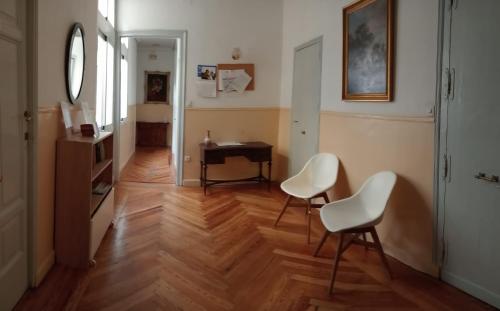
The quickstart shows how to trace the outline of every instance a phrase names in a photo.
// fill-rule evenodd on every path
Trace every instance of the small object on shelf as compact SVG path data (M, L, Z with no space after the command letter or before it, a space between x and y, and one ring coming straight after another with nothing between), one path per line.
M204 139L204 143L205 145L209 145L211 142L210 134L210 130L207 130L207 133Z
M92 190L93 195L94 194L101 195L106 194L111 187L111 185L107 183L103 182L99 182Z
M87 137L92 137L95 135L94 126L93 124L81 124L80 127L80 131L81 129L82 136Z

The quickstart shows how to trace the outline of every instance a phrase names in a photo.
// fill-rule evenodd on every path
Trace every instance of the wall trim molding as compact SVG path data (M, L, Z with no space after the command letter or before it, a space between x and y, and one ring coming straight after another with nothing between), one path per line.
M183 186L186 187L200 187L200 180L198 179L184 179L183 182Z
M262 106L251 107L245 106L247 107L188 107L187 106L186 111L267 111L278 111L282 109L281 107L275 106L268 107Z
M60 111L60 107L59 106L41 107L39 105L38 109L38 113L41 114L47 114L56 113Z
M421 123L434 123L435 121L434 116L402 116L382 115L378 115L358 113L342 112L331 111L327 111L323 110L320 114L326 115L330 115L347 118L351 118L372 119L386 121L414 122Z
M50 253L43 261L39 266L36 272L35 286L37 287L45 277L55 263L55 252L53 249Z

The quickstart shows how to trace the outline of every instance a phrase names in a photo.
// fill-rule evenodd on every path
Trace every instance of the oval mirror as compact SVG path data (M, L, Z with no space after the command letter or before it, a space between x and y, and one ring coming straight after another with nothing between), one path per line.
M85 52L84 33L83 26L78 23L74 25L72 30L68 39L66 62L66 86L69 99L74 105L80 94L83 83L85 64Z

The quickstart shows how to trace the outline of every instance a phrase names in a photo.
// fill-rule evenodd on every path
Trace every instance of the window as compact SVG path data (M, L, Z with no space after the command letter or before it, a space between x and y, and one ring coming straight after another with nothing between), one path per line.
M115 0L99 0L98 5L98 9L102 16L110 23L112 27L114 27L115 17Z
M120 101L121 99L120 106L120 116L121 120L125 120L128 115L128 38L122 38L121 42L122 46L121 65L121 86Z
M113 73L114 47L103 35L99 34L98 37L97 60L97 73L96 104L96 121L99 127L104 127L113 124Z

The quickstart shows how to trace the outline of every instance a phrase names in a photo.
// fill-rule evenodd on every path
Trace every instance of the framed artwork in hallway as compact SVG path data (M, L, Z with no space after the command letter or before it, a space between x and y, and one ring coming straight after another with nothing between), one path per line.
M145 71L145 104L169 104L169 88L170 72L150 71Z
M360 0L343 9L343 84L342 99L349 101L392 101L393 97L394 29L394 0Z

